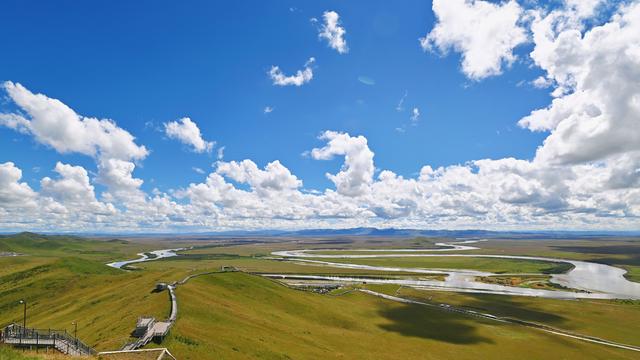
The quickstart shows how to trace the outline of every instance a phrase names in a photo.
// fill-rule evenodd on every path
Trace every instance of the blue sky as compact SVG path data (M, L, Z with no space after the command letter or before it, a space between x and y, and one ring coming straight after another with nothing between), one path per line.
M153 178L159 188L179 187L202 176L191 171L192 165L209 170L215 158L187 152L180 143L169 141L145 123L159 124L186 116L197 122L204 136L225 147L225 158L239 160L249 158L261 165L278 158L304 181L306 187L321 189L330 185L323 172L339 169L340 161L318 163L299 155L319 144L315 137L328 128L368 137L378 166L408 176L418 172L422 165L440 166L461 163L474 159L507 157L532 158L542 136L517 127L516 122L532 109L548 103L548 92L517 83L535 78L540 71L530 71L526 63L517 63L505 76L478 83L466 79L460 72L459 55L444 57L423 52L417 39L427 33L434 21L428 2L408 2L400 6L384 1L367 4L341 1L313 4L254 2L221 3L202 1L189 6L152 2L100 6L96 3L34 6L22 1L3 8L2 28L16 36L8 35L4 46L14 55L0 58L0 79L20 82L31 90L61 100L82 115L113 119L152 151L138 174L144 178ZM2 131L2 160L19 162L25 169L25 178L39 180L42 174L29 174L30 166L52 169L60 156L9 129ZM329 8L341 14L348 29L349 53L342 56L318 39L317 27L309 19L318 18ZM298 70L311 55L318 59L314 80L301 88L275 88L266 73L275 63L288 73ZM420 108L420 123L402 134L394 130L410 122L412 107ZM360 75L375 80L373 87L357 81ZM406 92L403 113L395 109ZM270 114L262 113L266 105L276 109ZM91 159L84 159L87 167L92 168ZM34 150L24 153L25 145ZM169 164L175 171L164 171Z
M423 166L446 168L476 160L513 158L533 164L537 149L554 130L534 131L517 123L534 110L546 108L554 98L550 92L564 86L543 60L529 55L538 45L532 36L532 21L525 11L539 11L540 20L554 11L581 12L576 6L557 2L536 6L521 2L518 22L528 38L509 48L514 61L499 61L500 73L475 79L463 70L461 60L465 55L464 42L448 39L448 49L439 49L435 39L430 50L424 50L419 41L437 26L436 7L425 1L358 1L290 2L280 1L188 2L139 1L131 2L55 2L5 1L0 7L4 55L0 59L0 80L19 83L31 92L57 99L82 116L111 120L135 137L135 143L150 150L148 156L135 161L134 177L145 181L140 188L150 198L153 190L174 197L173 192L204 181L209 173L215 172L218 149L224 147L224 162L251 159L260 169L276 159L302 182L301 191L335 189L336 185L325 173L339 174L345 160L339 153L329 161L320 161L307 154L311 149L323 147L327 141L318 138L326 129L365 137L374 156L376 175L384 169L406 178L417 178ZM21 181L38 193L42 177L56 178L56 162L86 168L98 202L109 189L104 181L95 181L100 169L96 157L77 151L64 152L26 132L0 126L0 163L11 162L22 171ZM164 124L186 117L196 123L204 140L215 142L212 151L199 153L165 133ZM325 11L337 12L349 51L341 54L319 36ZM287 75L293 75L313 56L313 79L301 86L275 86L268 73L276 65ZM611 6L579 19L581 34L610 20ZM4 96L1 112L26 114L9 96ZM533 86L532 80L544 75L554 84L547 87ZM251 183L231 179L238 189L252 191ZM507 2L494 2L485 10L498 12ZM482 1L454 2L472 9ZM410 120L414 107L420 114L416 121ZM627 215L635 212L635 204L628 204ZM595 155L587 163L603 161ZM173 200L181 204L189 201L178 197ZM127 212L126 207L115 203L117 209ZM573 217L567 227L576 227ZM530 218L521 226L530 227ZM277 225L292 228L297 224Z

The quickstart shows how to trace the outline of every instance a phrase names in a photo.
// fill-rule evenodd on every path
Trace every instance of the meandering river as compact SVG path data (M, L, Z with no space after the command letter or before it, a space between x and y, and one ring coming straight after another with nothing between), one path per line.
M583 261L542 257L505 255L467 254L444 254L440 252L477 250L479 248L468 244L478 243L482 240L471 240L463 242L438 243L438 249L332 249L330 254L320 254L312 250L275 251L271 254L296 262L342 268L390 272L409 272L429 274L446 274L445 281L429 280L395 279L366 278L360 277L268 274L272 277L305 280L321 280L343 282L360 282L403 285L417 288L463 292L532 296L567 299L587 298L610 299L640 299L640 283L631 282L624 277L626 270L608 265ZM549 290L514 287L480 282L475 279L481 276L504 275L485 272L461 269L408 268L341 263L317 260L312 258L338 259L387 258L391 257L460 257L493 258L540 261L570 263L574 268L565 273L551 275L550 282L580 291ZM335 254L340 251L363 252L365 254Z
M177 256L177 251L186 250L183 248L178 248L174 249L167 249L151 251L146 253L137 253L141 258L131 260L119 261L106 264L107 265L114 268L120 269L129 264L138 263L157 260L170 257ZM147 253L154 255L155 256L148 256Z
M330 254L317 253L329 250L298 250L276 251L272 255L300 263L327 266L336 268L355 269L386 272L410 272L420 274L446 274L445 281L413 279L384 279L372 277L326 276L311 275L269 274L264 276L284 279L315 280L349 283L366 283L394 284L423 289L463 292L531 296L567 299L587 298L606 299L640 299L640 283L631 282L624 277L626 270L612 266L584 261L555 258L527 256L479 254L443 254L443 252L476 250L480 248L469 244L476 244L484 240L470 240L461 242L437 243L437 249L332 249ZM574 267L566 273L551 275L550 282L579 291L550 290L515 287L479 282L476 277L500 275L509 275L463 269L412 268L342 263L313 259L317 258L332 259L392 258L393 257L459 257L492 258L570 263ZM120 269L127 265L177 256L177 252L186 249L178 248L151 251L147 253L140 253L137 259L113 262L106 265ZM361 254L339 254L344 251L363 253Z

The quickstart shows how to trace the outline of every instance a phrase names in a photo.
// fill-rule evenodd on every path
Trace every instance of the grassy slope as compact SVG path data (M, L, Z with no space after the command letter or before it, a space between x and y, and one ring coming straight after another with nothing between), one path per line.
M3 360L39 360L42 358L26 355L9 347L1 346L0 347L0 359Z
M289 289L269 280L241 273L224 273L197 278L177 289L181 307L178 321L170 336L164 344L181 360L261 358L265 359L370 358L443 359L477 359L479 353L484 358L546 358L551 348L554 358L583 359L586 352L594 359L633 358L634 354L548 335L529 329L471 318L421 306L401 304L354 292L340 297L321 295Z
M50 257L77 257L99 261L110 261L116 258L129 258L136 257L137 253L150 249L157 249L156 244L144 244L125 242L121 240L102 241L83 238L72 236L56 236L42 235L26 232L8 236L0 236L0 251L15 252L31 256Z
M43 350L36 351L34 350L19 350L9 347L4 346L0 346L0 360L69 360L70 357L60 353L53 351L46 352ZM77 357L72 359L83 360L95 360L95 357Z
M0 247L27 254L19 257L0 257L0 325L22 321L22 308L17 302L24 298L28 304L28 327L71 329L74 321L79 322L78 337L89 345L101 350L116 350L129 340L129 334L133 329L139 315L150 315L162 318L166 317L169 309L168 293L151 293L156 282L180 279L188 271L155 271L127 272L107 267L104 263L115 258L127 258L141 249L140 245L129 245L119 242L91 241L68 237L46 237L29 234L21 234L17 236L0 238Z
M404 287L397 293L398 286L386 285L367 285L371 289L390 294L398 294L403 297L424 301L432 302L436 304L445 303L495 315L515 318L544 324L566 330L588 335L604 338L608 340L640 346L640 339L638 335L640 320L640 301L618 300L561 300L526 297L506 296L483 294L469 294L448 292L424 291Z
M102 264L75 258L55 259L47 265L38 265L32 268L0 277L0 324L22 321L22 307L17 303L21 299L26 299L28 306L28 326L42 328L71 329L73 320L79 322L78 336L89 345L102 350L112 350L118 348L127 341L138 317L145 314L161 317L167 316L169 301L166 293L150 293L156 281L168 278L169 274L149 272L126 273L106 267ZM0 259L0 266L6 265L6 259Z
M629 353L554 337L518 327L499 325L448 313L394 303L361 294L353 294L338 298L287 289L268 280L242 274L222 274L198 278L178 289L180 312L178 323L165 343L179 359L236 358L258 357L267 358L316 358L320 357L367 358L397 358L400 353L406 358L476 358L479 353L488 358L543 358L550 348L556 358L581 358L581 352L603 359L630 358ZM144 314L164 317L169 307L166 293L154 294L150 291L155 282L177 280L189 273L216 269L223 265L239 265L255 271L293 271L326 272L327 268L318 268L246 257L225 256L215 259L164 260L142 264L143 271L127 273L105 267L103 262L130 257L135 253L153 248L170 247L165 244L157 246L56 238L53 246L42 247L39 239L25 233L26 239L8 241L0 236L0 251L18 251L32 256L0 258L0 324L21 319L21 309L16 302L25 297L29 303L29 325L70 329L72 321L79 320L79 337L100 350L113 350L126 342L138 316ZM600 312L600 316L586 316L583 322L602 321L602 330L621 334L621 342L631 335L638 313L623 311L612 315L601 309L586 307L587 312ZM268 244L266 245L202 249L199 253L235 253L239 255L265 254L272 249L297 247L290 244ZM572 321L560 304L551 310ZM580 311L577 306L570 311L576 314ZM520 305L514 305L509 311L516 311ZM547 300L539 299L545 307ZM626 329L615 329L618 324Z

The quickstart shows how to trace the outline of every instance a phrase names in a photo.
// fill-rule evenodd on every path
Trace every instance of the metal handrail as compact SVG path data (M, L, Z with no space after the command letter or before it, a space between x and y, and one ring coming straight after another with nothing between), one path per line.
M96 354L96 351L78 339L72 336L65 330L45 329L25 328L17 324L12 324L2 329L2 333L0 337L5 341L8 339L19 339L22 344L22 340L36 340L36 344L41 341L53 340L53 346L63 351L69 352L70 349L87 354Z

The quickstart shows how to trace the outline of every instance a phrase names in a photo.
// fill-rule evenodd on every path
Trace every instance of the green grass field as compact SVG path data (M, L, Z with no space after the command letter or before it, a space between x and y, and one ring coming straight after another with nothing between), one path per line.
M352 258L348 259L334 258L319 258L316 260L377 266L403 267L410 268L456 269L464 269L490 272L498 274L509 273L530 273L547 274L562 273L571 269L571 265L564 263L554 263L539 261L530 261L490 258L450 257L390 257L388 258Z
M488 358L541 359L553 351L553 358L582 359L586 353L593 359L636 359L635 353L559 337L515 325L507 325L417 305L406 305L355 291L339 296L295 290L261 276L238 272L201 276L177 288L179 312L177 323L164 343L178 359L290 359L345 358L467 359ZM187 275L217 270L224 266L233 266L251 273L375 275L381 276L402 274L333 268L264 259L273 250L330 247L318 241L307 244L288 239L257 244L220 244L216 242L192 242L204 246L189 251L187 256L136 264L139 270L127 272L107 267L105 262L137 257L136 253L191 244L183 238L175 243L150 239L91 240L69 237L46 237L30 233L12 237L0 237L0 251L16 251L27 255L16 257L0 257L0 326L22 320L22 307L17 303L21 298L28 301L28 326L71 330L73 321L79 322L78 337L99 351L118 349L129 340L138 316L147 315L163 318L170 312L167 292L152 293L155 283L180 280ZM445 303L546 324L568 330L639 346L640 303L631 301L564 301L532 298L429 292L402 288L399 295L428 301ZM394 265L422 267L463 268L497 272L537 272L563 270L550 263L472 258L393 258ZM38 354L24 354L0 347L0 359L17 360L40 358ZM404 240L398 244L380 241L375 244L382 247L432 244L431 240ZM546 243L537 248L527 243L529 253L556 252ZM370 247L362 239L343 244L347 248ZM372 289L395 293L398 287L367 285Z
M428 301L436 304L445 303L477 311L489 313L499 316L511 317L543 324L579 333L638 346L640 346L640 337L638 337L640 314L640 301L618 300L560 300L529 297L506 296L483 294L468 294L448 292L422 291L404 287L397 293L398 286L382 285L367 285L371 289L389 294L398 294L404 297L421 301Z
M166 316L168 309L168 297L166 293L151 293L155 282L164 279L167 274L151 272L124 273L107 267L102 264L74 258L66 258L62 260L53 260L45 265L40 265L0 277L0 324L5 324L22 321L22 306L18 304L18 300L25 299L28 305L28 326L40 328L66 329L70 330L74 321L78 321L78 336L89 345L101 349L111 349L120 347L129 340L129 334L135 325L138 316L147 314L162 317ZM7 266L7 259L0 259L0 266Z
M274 359L361 358L394 359L399 357L421 359L477 359L479 354L488 359L515 358L522 353L528 358L535 359L544 358L551 348L555 358L582 359L586 352L594 359L632 359L635 354L556 337L525 328L477 319L416 305L401 304L360 293L352 293L342 296L321 295L289 289L272 281L241 273L223 273L197 278L178 289L178 295L184 304L176 326L166 344L180 359L242 359L251 358Z
M9 347L4 346L0 346L0 359L5 360L38 360L42 358L38 357L23 354L23 353L17 350L15 350Z
M128 341L138 316L146 314L163 317L167 315L169 301L166 293L151 293L156 282L183 275L187 271L126 272L108 267L104 262L118 258L135 257L135 253L148 246L137 244L129 245L118 242L90 241L75 238L53 237L54 245L42 246L49 238L28 234L10 238L0 238L0 247L16 249L27 256L9 257L0 257L0 325L22 321L22 307L17 301L24 299L28 305L28 327L70 329L74 321L78 322L78 336L89 345L101 349L111 349L118 348Z
M623 268L628 271L627 278L633 281L640 282L640 239L636 238L628 239L617 239L567 240L492 240L480 243L482 248L472 253L495 254L503 254L552 257L590 261L606 264Z

